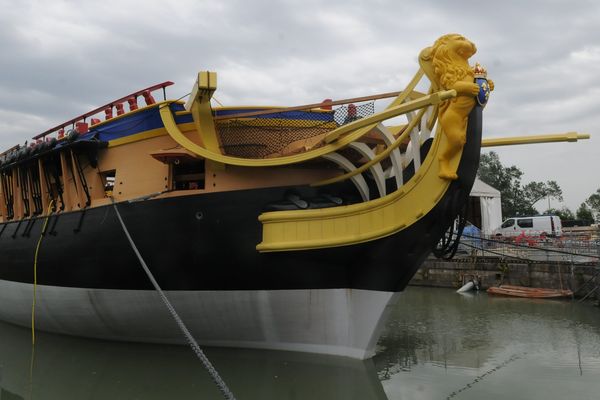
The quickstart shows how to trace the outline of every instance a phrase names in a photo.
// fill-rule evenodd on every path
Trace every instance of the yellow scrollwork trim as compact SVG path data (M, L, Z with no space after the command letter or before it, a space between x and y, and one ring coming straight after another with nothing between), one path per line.
M219 163L249 167L266 167L291 164L310 160L335 151L348 145L366 134L379 122L431 105L439 104L443 101L456 96L456 91L450 90L435 93L391 107L379 113L350 123L336 129L331 132L339 132L342 137L338 140L307 152L278 158L256 159L249 159L229 156L217 153L195 143L185 136L176 124L173 114L167 104L160 108L160 114L165 128L170 136L179 144L191 152L206 159Z

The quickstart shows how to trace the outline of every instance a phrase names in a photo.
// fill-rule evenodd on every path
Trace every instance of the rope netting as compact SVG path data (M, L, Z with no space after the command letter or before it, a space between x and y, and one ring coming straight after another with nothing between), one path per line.
M324 136L329 132L341 126L351 122L374 114L374 101L359 105L351 104L341 106L327 110L321 109L285 111L275 112L254 117L225 119L216 121L216 128L223 153L227 155L246 158L262 158L275 157L304 151L322 146Z

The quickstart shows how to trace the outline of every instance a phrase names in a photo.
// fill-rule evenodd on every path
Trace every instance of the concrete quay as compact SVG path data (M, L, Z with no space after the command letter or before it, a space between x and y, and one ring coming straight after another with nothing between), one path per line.
M417 272L411 281L409 285L420 286L458 288L470 280L477 279L481 290L502 284L557 289L563 288L572 290L577 298L583 298L600 300L600 267L599 263L577 264L561 262L506 260L496 257L470 257L447 261L431 258L427 259Z

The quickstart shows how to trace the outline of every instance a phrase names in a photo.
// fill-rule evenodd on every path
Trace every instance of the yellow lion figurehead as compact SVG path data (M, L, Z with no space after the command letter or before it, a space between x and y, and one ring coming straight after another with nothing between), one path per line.
M424 60L432 62L433 69L440 85L445 89L450 89L457 81L462 79L468 74L472 75L472 71L467 60L478 51L474 44L463 36L459 34L446 34L435 41L434 45L428 49L422 56Z
M475 97L480 91L479 85L474 82L474 74L467 60L476 53L476 46L462 35L456 34L447 34L436 40L434 45L423 50L420 55L419 60L421 67L431 81L433 90L455 90L457 97L442 103L438 110L439 121L446 140L445 147L440 151L438 156L440 172L438 176L443 179L453 180L457 179L456 166L451 165L451 161L455 159L459 154L467 140L466 133L468 116L475 105Z

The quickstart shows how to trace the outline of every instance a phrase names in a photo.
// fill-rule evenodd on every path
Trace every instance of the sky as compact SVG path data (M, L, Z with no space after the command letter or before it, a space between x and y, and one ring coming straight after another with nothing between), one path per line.
M522 182L556 180L564 192L564 203L551 199L552 208L568 207L575 211L600 185L600 2L593 0L466 1L307 0L297 1L228 0L96 1L73 0L17 1L0 0L0 150L21 143L42 131L134 91L169 79L177 84L168 89L168 98L178 98L188 94L199 69L218 72L218 89L214 96L225 105L296 105L401 90L416 72L418 52L444 33L460 32L476 44L479 51L470 60L485 65L496 87L484 112L484 138L570 132L589 133L593 138L581 142L502 147L494 148L504 165L517 165L524 173ZM547 200L537 204L539 212L547 208Z

